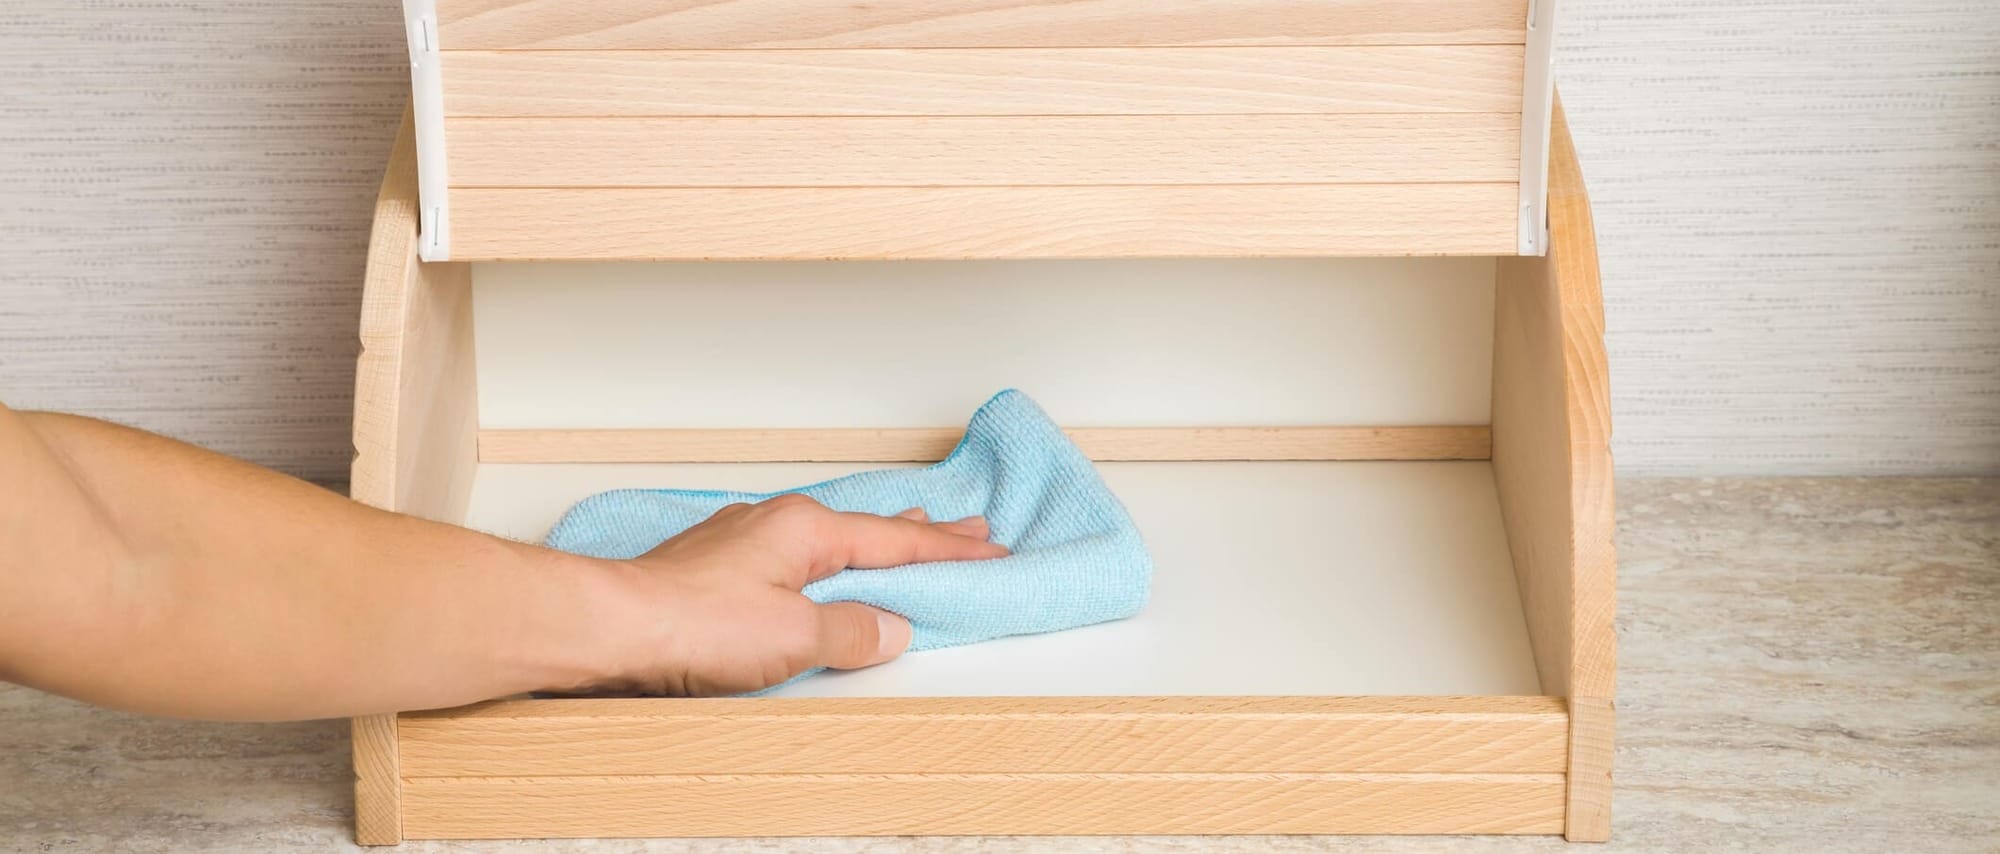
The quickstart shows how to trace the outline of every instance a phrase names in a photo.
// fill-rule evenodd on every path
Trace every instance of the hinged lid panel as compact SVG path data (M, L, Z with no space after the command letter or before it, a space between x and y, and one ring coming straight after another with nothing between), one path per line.
M1552 0L888 0L865 4L821 0L613 0L408 0L428 259L896 258L1476 254L1540 253Z

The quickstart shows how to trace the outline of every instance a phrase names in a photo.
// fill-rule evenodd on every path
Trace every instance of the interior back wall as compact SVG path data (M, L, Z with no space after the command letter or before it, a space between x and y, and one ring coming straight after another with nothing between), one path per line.
M1630 474L2000 474L2000 20L1989 0L1563 0L1557 71L1599 217L1619 465ZM64 409L143 426L325 482L345 479L360 285L372 197L406 96L407 61L396 0L13 0L0 9L0 399L15 408Z

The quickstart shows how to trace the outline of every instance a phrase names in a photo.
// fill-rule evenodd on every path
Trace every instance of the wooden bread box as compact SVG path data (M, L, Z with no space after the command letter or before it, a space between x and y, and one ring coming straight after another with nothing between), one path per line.
M1609 837L1615 655L1612 463L1601 301L1589 205L1548 71L1555 0L729 0L407 0L415 100L382 182L367 265L356 396L353 495L364 503L533 541L582 496L621 487L784 488L855 470L938 460L981 399L1018 385L1066 425L1134 515L1157 562L1152 604L1136 619L929 653L747 699L519 699L354 720L357 840L537 837L1200 834L1557 834L1583 841Z

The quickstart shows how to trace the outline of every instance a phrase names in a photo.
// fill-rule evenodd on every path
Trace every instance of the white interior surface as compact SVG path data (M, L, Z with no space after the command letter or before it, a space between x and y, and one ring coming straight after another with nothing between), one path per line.
M1067 426L1404 425L1488 423L1494 261L1488 258L716 263L527 263L474 265L480 424L493 428L882 427L959 425L985 398L1006 387L1022 388Z
M1483 462L1105 463L1100 470L1139 524L1157 566L1151 603L1138 617L1116 623L914 654L868 671L822 674L787 688L782 696L1311 695L1531 695L1540 693L1489 464ZM497 464L480 466L468 518L470 527L537 542L572 503L600 490L634 487L716 488L769 491L810 483L863 468L855 464Z

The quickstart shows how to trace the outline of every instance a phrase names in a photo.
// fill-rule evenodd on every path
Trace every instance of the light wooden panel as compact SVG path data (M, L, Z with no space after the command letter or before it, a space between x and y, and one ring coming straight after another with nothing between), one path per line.
M1497 290L1494 373L1493 462L1545 692L1578 697L1612 697L1615 672L1615 552L1607 370L1594 235L1580 171L1559 109L1551 169L1551 251L1546 258L1502 259Z
M1494 376L1493 467L1543 691L1569 696L1584 712L1572 753L1569 795L1573 839L1602 839L1609 831L1612 699L1615 691L1615 550L1609 395L1595 239L1585 189L1562 111L1558 105L1551 156L1550 251L1546 258L1502 259L1497 286Z
M421 264L416 255L417 210L414 136L407 114L381 184L370 242L359 331L362 350L356 364L351 496L362 503L441 521L461 522L470 500L476 459L477 414L470 268L462 264ZM365 844L390 844L401 840L395 717L381 714L353 720L357 841Z
M560 0L440 0L441 43L448 49L576 49L985 47L1276 44L1465 44L1522 43L1525 39L1525 4L1516 0L1181 0L1169 4L1148 0L886 0L863 4L817 0L729 0L725 2L610 0L582 4Z
M1561 829L1563 777L1555 774L1338 775L1334 774L1099 774L973 775L914 774L906 775L772 775L409 779L405 796L406 833L412 838L667 836L1023 835L1321 833L1371 834L1552 833Z
M956 428L908 429L567 430L488 430L478 433L479 461L494 463L761 462L931 462L945 458L964 435ZM1256 460L1480 460L1490 455L1490 432L1485 426L1427 427L1127 428L1074 428L1066 432L1091 459L1098 461Z
M461 260L602 259L793 259L1188 257L1372 255L1501 255L1515 250L1517 185L1497 183L1286 186L1009 187L708 189L462 189L453 191L453 257Z
M671 700L530 700L403 716L400 725L404 777L499 777L679 774L1240 773L1563 773L1570 722L1559 697L1423 698L1118 698Z
M463 264L423 264L416 259L416 201L413 139L406 122L383 181L370 248L359 332L362 350L357 360L354 409L355 457L351 472L351 496L363 503L453 523L461 519L470 493L477 417L470 266Z
M1021 387L1063 424L1123 427L1477 425L1490 419L1494 260L1489 258L1337 259L1316 258L833 263L481 264L474 271L482 425L488 429L733 428L913 428L958 425L1000 388ZM662 370L661 365L698 365L702 370ZM716 318L752 318L755 323L717 323Z
M523 52L447 51L443 57L446 116L793 116L1177 114L1412 112L1520 112L1524 50L1519 44L1462 46L1034 49Z
M681 187L1343 183L1518 181L1520 115L1513 113L1236 116L1063 116L1007 117L452 119L446 123L454 187Z

